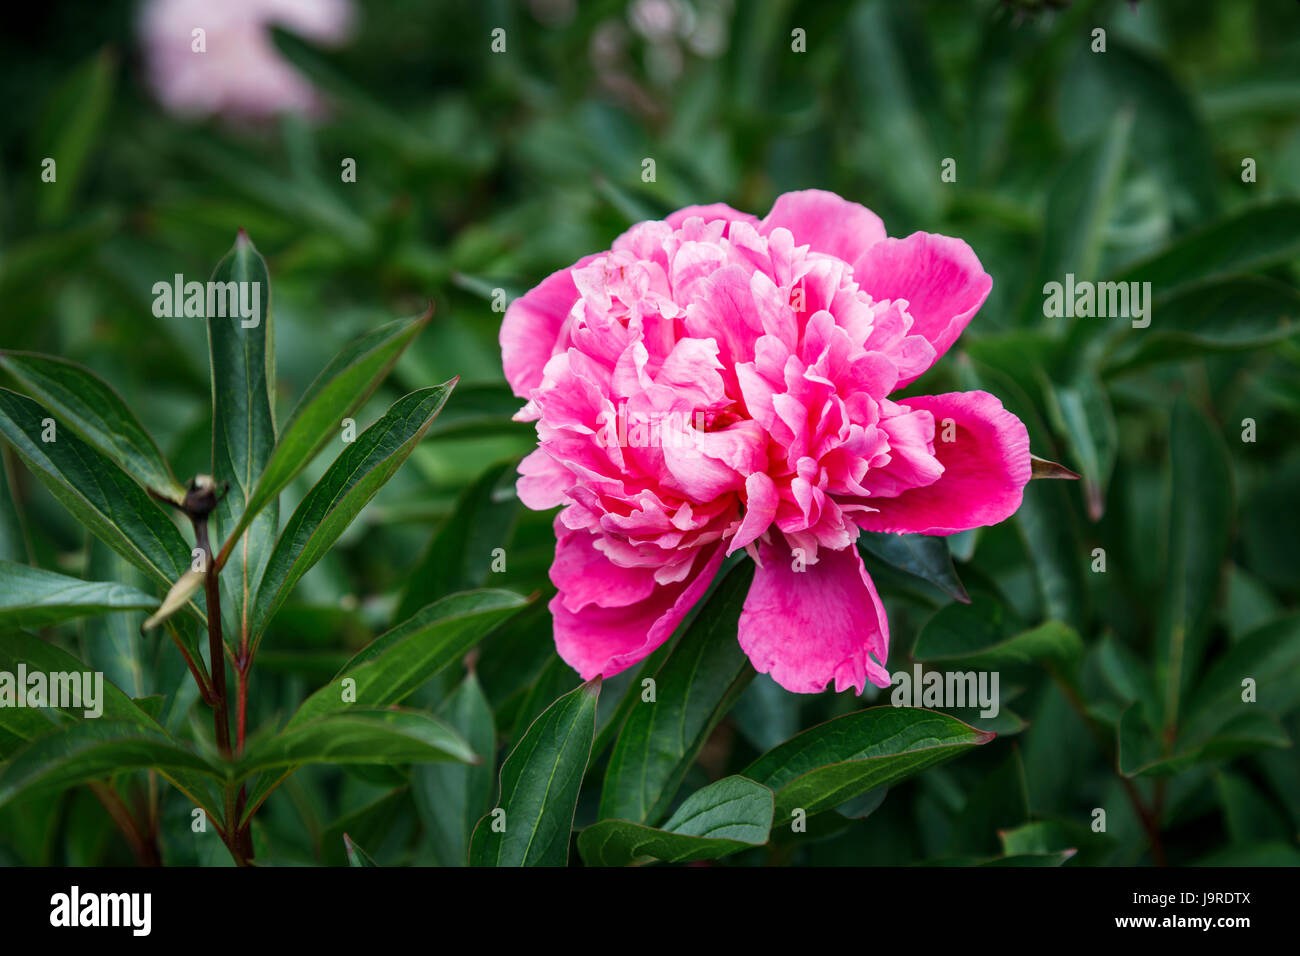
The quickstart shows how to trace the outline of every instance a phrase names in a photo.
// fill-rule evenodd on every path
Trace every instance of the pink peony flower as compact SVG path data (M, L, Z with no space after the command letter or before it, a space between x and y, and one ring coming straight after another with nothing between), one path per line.
M215 114L238 120L262 120L287 111L319 115L324 107L317 90L276 50L269 31L272 25L284 27L322 44L336 45L347 38L352 28L353 8L350 0L197 0L147 0L140 14L140 36L145 55L149 81L159 101L174 114L199 117ZM202 30L202 52L197 51L194 30Z
M854 543L861 530L944 535L1002 521L1017 509L1032 471L1026 428L993 395L977 390L893 401L887 396L921 376L952 345L987 296L992 282L965 241L924 232L892 240L875 214L830 192L809 190L782 195L763 221L720 204L684 208L662 221L638 223L602 252L554 274L509 306L501 331L504 370L514 393L528 402L515 418L536 421L540 447L521 463L518 495L533 510L563 506L556 519L557 551L550 575L559 592L550 604L558 653L586 679L616 674L655 651L704 593L725 557L744 548L759 565L739 621L738 640L756 669L795 693L889 685L887 617Z

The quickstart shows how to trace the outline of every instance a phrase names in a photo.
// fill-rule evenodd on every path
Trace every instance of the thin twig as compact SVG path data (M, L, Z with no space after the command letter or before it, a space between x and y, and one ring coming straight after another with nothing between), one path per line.
M96 781L89 784L91 790L99 800L124 836L141 865L148 866L161 866L161 860L155 840L151 838L147 839L120 797L108 784Z

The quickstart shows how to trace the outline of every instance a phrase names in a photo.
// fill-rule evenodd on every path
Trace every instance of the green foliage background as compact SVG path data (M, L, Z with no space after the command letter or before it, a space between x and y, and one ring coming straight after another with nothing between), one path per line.
M331 118L241 127L170 119L145 91L131 4L46 5L0 40L0 349L53 355L85 365L119 390L182 480L212 471L208 344L201 320L154 318L151 286L176 274L205 279L243 227L266 258L273 290L275 420L282 425L317 374L355 337L435 303L435 314L355 415L359 432L408 392L461 377L431 431L273 616L252 674L249 750L278 767L305 765L272 793L252 824L258 862L276 864L624 863L639 858L761 863L1295 864L1299 862L1300 512L1300 345L1300 7L1293 3L1179 2L1039 4L859 2L692 4L700 23L721 29L722 52L701 55L686 36L655 46L631 28L627 3L593 0L558 25L537 14L545 3L365 3L355 41L328 54L277 32L279 49L333 99ZM878 211L892 236L922 229L966 238L995 283L964 338L916 390L987 387L1028 422L1035 452L1082 473L1082 482L1035 481L1017 518L940 542L863 542L892 624L891 668L1000 670L1002 714L915 726L910 712L866 711L853 695L791 696L749 669L734 642L735 580L725 579L673 648L594 691L554 656L548 614L551 517L524 511L512 497L513 464L533 443L502 380L492 289L516 295L645 218L716 200L762 215L781 191L826 188ZM127 608L55 621L24 612L18 569L0 576L0 670L37 637L101 670L159 726L165 747L213 760L211 720L172 641L137 629L162 589L107 549L2 444L6 469L0 504L0 560L147 592L93 597L85 606ZM483 626L461 645L444 623L410 632L445 656L403 692L412 721L438 715L456 739L354 722L324 736L394 743L343 758L282 727L363 648L440 597L489 587L533 600L476 594L454 612ZM84 785L18 789L23 732L0 724L0 860L10 864L106 864L134 859L104 800ZM145 769L96 776L153 834L165 863L230 864L218 837L190 832L192 802ZM1065 276L1152 282L1152 324L1043 317L1042 285ZM626 772L665 731L639 702L640 679L653 674L683 738L638 781ZM834 718L849 744L798 767L781 743ZM345 447L333 439L279 495L280 528ZM498 806L539 823L526 848L489 835L479 817ZM453 752L466 742L483 764L424 763L420 746ZM540 796L528 784L547 766L564 785ZM912 755L871 751L882 739L914 741ZM42 157L58 156L58 183L40 183ZM808 809L807 832L790 832L791 808ZM342 158L356 159L357 183L338 181ZM194 615L178 619L187 639L203 644ZM488 52L494 28L506 28L507 53ZM509 555L505 574L488 573L493 548ZM1257 703L1241 703L1242 679L1256 681ZM8 364L4 387L32 395ZM806 30L807 53L791 52L793 29ZM960 758L927 769L924 750ZM1106 29L1106 52L1091 51L1094 28ZM956 159L956 182L940 179L944 159Z

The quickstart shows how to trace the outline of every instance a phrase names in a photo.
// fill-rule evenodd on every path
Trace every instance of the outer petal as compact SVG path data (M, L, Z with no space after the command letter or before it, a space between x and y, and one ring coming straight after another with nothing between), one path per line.
M705 205L695 205L682 208L668 215L665 221L674 229L678 229L687 219L698 216L708 221L720 219L730 222L735 221L743 221L755 225L759 224L756 216L736 210L725 203L713 203Z
M759 544L761 562L743 608L738 627L739 642L755 668L794 693L822 692L833 678L837 692L851 686L862 692L868 679L878 687L889 687L889 676L884 666L888 655L888 621L878 596L855 545L836 551L820 548L817 563L794 571L791 551L781 535L773 535L772 541Z
M759 226L759 233L765 236L780 226L789 229L797 245L808 244L813 251L833 255L856 268L870 247L886 238L885 227L878 216L861 205L846 200L831 192L811 189L786 193L778 197L771 210Z
M566 492L574 480L571 472L552 457L546 449L539 447L521 461L518 470L520 476L516 484L517 495L524 505L533 510L546 510L564 504L568 500Z
M586 602L590 593L572 600L562 591L548 605L554 619L554 633L558 654L587 681L596 676L609 677L641 661L663 643L707 589L723 559L725 549L718 543L697 553L691 575L679 582L646 589L647 597L621 606L605 606ZM643 575L647 580L653 578L653 569L617 568L590 546L592 536L579 530L559 539L556 566L561 565L561 553L570 547L581 549L577 563L584 574L593 575L588 591L605 579L598 574L598 561L605 561L609 581L627 584L633 575ZM634 586L601 597L606 605L638 591ZM572 611L565 603L581 604L580 610Z
M545 364L557 350L556 346L565 322L579 296L570 271L585 266L598 256L592 255L583 258L572 266L553 273L527 293L511 302L506 311L499 335L505 375L515 395L522 399L528 398L529 391L541 383Z
M934 346L936 362L955 341L988 295L992 281L967 243L959 239L935 234L917 232L903 239L886 239L870 248L855 269L855 278L859 286L876 300L906 299L913 323L909 334L922 336ZM899 380L900 389L919 377L919 373Z
M1031 475L1029 440L1025 426L992 395L982 390L909 398L905 404L913 409L929 410L934 418L934 452L945 471L934 483L904 491L896 497L872 497L865 500L878 511L860 514L856 521L865 530L904 533L949 534L1002 521L1015 512L1021 503L1024 487Z
M600 607L624 607L646 600L656 588L652 568L619 566L612 563L605 553L596 547L597 537L587 532L569 533L558 520L554 525L557 533L557 550L549 575L559 592L558 597L565 608L577 614L590 604Z
M756 471L747 477L745 483L745 492L746 505L743 519L727 550L728 555L748 545L761 535L774 522L779 502L779 494L773 481L766 473Z

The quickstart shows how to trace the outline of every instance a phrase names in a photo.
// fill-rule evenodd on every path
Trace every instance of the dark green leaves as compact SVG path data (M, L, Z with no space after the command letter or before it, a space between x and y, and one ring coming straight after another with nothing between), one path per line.
M112 582L90 582L8 561L0 561L0 625L27 627L40 627L73 618L121 610L153 608L158 604L157 599L134 588Z
M151 731L142 725L108 720L81 720L63 725L37 738L7 761L0 773L0 806L20 795L52 794L76 784L110 776L131 769L155 768L167 772L184 772L219 775L212 765L196 754L176 744L160 731Z
M863 532L859 539L859 548L890 565L930 583L957 601L969 602L970 598L955 571L947 543L942 537L913 534L892 534Z
M601 794L599 817L651 823L662 817L687 771L710 733L755 674L735 638L738 619L753 576L752 562L746 561L733 568L719 584L654 677L654 702L638 697L621 730L610 757ZM630 692L642 696L642 688L633 686Z
M355 867L376 867L377 865L373 859L345 833L343 837L347 859L350 866Z
M1069 665L1082 656L1083 644L1077 633L1060 622L1052 621L1023 632L1000 603L983 594L977 594L973 604L963 607L951 605L941 609L923 626L913 652L915 659L963 669L991 669L1037 663Z
M1150 327L1134 334L1129 347L1116 351L1107 373L1128 372L1159 362L1180 360L1213 353L1256 348L1274 343L1295 335L1300 329L1300 293L1292 287L1270 279L1242 276L1188 286L1169 296L1157 297L1153 306Z
M1163 595L1156 631L1156 674L1164 696L1164 719L1167 727L1176 725L1180 702L1191 685L1203 653L1217 597L1233 511L1233 489L1227 455L1222 439L1199 412L1182 399L1174 404L1170 436L1171 493Z
M1105 511L1105 496L1117 458L1119 441L1116 423L1108 396L1097 376L1089 370L1077 369L1069 376L1067 381L1051 384L1047 391L1049 411L1056 427L1065 437L1072 454L1072 460L1077 461L1082 474L1089 517L1096 522Z
M242 229L232 249L218 264L210 281L217 289L207 315L213 417L212 474L219 487L228 482L229 489L215 513L217 530L213 542L219 542L236 526L271 455L276 439L274 412L275 367L270 306L270 285L266 264ZM260 577L278 526L278 509L269 506L252 520L242 538L223 548L217 566L230 568L222 578L225 618L244 630L252 616L252 591Z
M1167 751L1160 747L1139 699L1124 712L1119 729L1120 770L1127 775L1170 774L1197 763L1215 762L1243 754L1276 748L1292 748L1292 741L1279 721L1300 705L1300 619L1293 615L1266 625L1243 637L1212 666L1190 696L1175 739Z
M105 47L80 65L57 89L40 112L41 122L36 135L36 155L42 161L46 158L56 160L57 178L43 184L36 196L39 219L45 224L59 223L68 217L79 184L93 161L95 148L110 114L117 70L117 56L111 48Z
M769 789L741 776L726 777L691 795L660 829L624 820L602 820L583 830L577 843L585 864L600 866L624 866L642 857L675 863L716 858L767 843L773 818L773 794Z
M388 765L448 760L475 762L479 759L462 737L440 720L422 712L396 709L357 708L288 727L281 733L250 746L234 772L236 781L261 771L313 763L336 763Z
M1062 170L1048 198L1043 241L1036 281L1026 302L1025 324L1036 325L1042 321L1043 300L1037 292L1048 282L1064 282L1068 272L1085 281L1097 278L1108 218L1117 195L1120 176L1124 167L1133 120L1132 109L1118 111L1095 140L1082 148Z
M1117 278L1122 281L1149 281L1158 296L1168 295L1183 287L1209 279L1218 279L1259 270L1294 259L1300 252L1300 201L1285 200L1252 207L1186 234L1153 256L1126 268Z
M596 705L601 683L598 679L584 684L557 700L531 725L521 741L502 766L499 805L480 820L471 838L470 861L473 866L562 866L567 863L570 835L578 796L594 737Z
M38 480L91 532L136 566L167 588L190 566L190 548L169 517L122 470L68 429L59 430L57 420L31 399L0 388L0 430Z
M424 603L448 593L480 586L489 575L494 558L493 550L506 544L522 506L511 487L503 499L497 498L497 489L505 480L512 483L517 462L513 460L492 465L466 489L429 543L420 561L412 573L397 612L398 619L410 616Z
M446 666L457 660L498 625L527 603L524 599L510 592L498 590L482 590L451 595L426 607L402 624L377 639L355 656L331 682L307 700L290 721L294 725L351 706L343 701L342 682L350 680L349 691L352 700L363 707L380 707L399 702Z
M916 708L881 706L855 712L810 729L765 754L741 772L745 776L773 790L776 795L775 823L779 826L788 822L797 809L809 815L834 807L879 786L891 786L931 766L950 759L993 738L993 734L981 732L950 716Z
M256 598L252 629L254 642L259 640L267 624L300 578L312 567L411 453L437 415L454 386L455 380L441 385L418 390L397 401L382 418L360 435L337 459L299 505L285 527L271 554Z
M493 713L472 670L439 710L439 715L465 738L474 751L484 758L480 764L433 763L414 768L412 775L412 787L417 809L431 841L438 864L444 866L464 866L467 862L470 837L477 821L489 808L493 779L495 734Z
M32 353L0 352L0 364L57 415L61 424L69 427L96 449L114 461L140 484L178 502L183 498L184 492L155 443L118 393L107 383L86 368L59 358Z
M351 343L332 360L305 392L286 424L232 534L238 537L255 517L331 439L339 435L343 419L359 408L380 383L402 352L433 315L431 309L421 317L396 321L372 330Z

